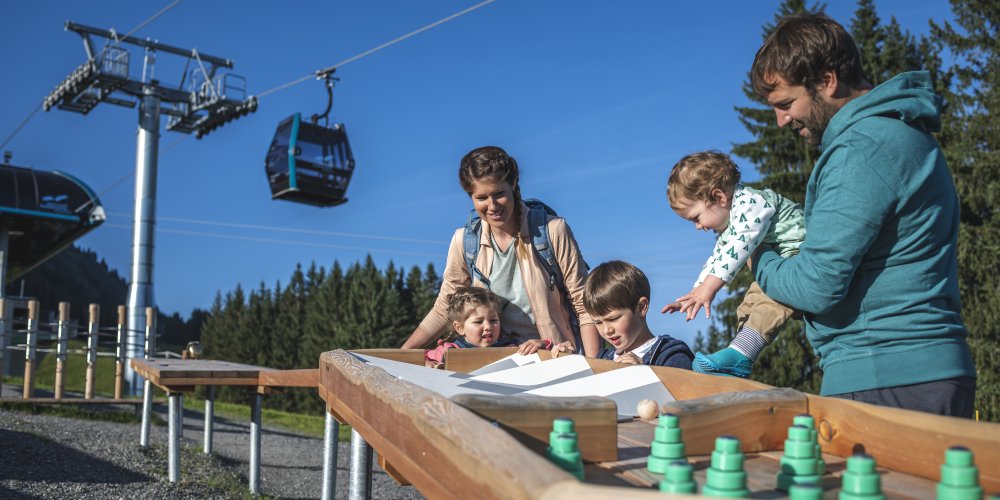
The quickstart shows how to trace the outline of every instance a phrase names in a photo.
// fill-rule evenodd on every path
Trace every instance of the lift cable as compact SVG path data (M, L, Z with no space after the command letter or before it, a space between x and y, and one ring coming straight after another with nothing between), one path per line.
M416 30L337 63L332 66L318 70L310 74L260 93L255 96L258 98L263 97L315 78L324 78L327 74L331 73L336 69L342 66L360 59L418 34L471 12L496 1L494 0L486 0L468 8L420 28Z
M180 3L183 0L177 0L145 20L126 34L123 38L127 38L131 35ZM6 146L34 116L42 107L44 103L39 103L35 108L21 123L6 139L0 146L0 151ZM108 46L106 44L101 55L107 50Z
M255 96L259 98L277 92L314 78L325 78L339 67L355 61L435 27L457 18L496 1L494 0L484 0L484 1L413 31L342 61L332 66L318 70L311 74L263 92ZM99 197L109 192L135 173L131 171L100 193ZM163 150L164 155L175 147L188 135L185 135ZM154 18L161 14L181 1L177 0L172 4L152 17ZM84 204L77 211L83 208L88 204ZM37 112L37 107L33 114Z
M368 239L409 243L427 244L441 246L441 240L432 240L357 233L302 229L298 228L260 225L241 223L182 218L159 216L158 221L173 222L185 224L203 225L241 229L247 229L323 236L346 237L360 239ZM130 218L131 214L112 212L107 215L115 217Z

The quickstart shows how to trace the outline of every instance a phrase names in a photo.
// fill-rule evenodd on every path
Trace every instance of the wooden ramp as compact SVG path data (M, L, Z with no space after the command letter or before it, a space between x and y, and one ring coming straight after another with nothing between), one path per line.
M581 483L539 454L541 421L561 411L574 411L565 401L525 400L509 396L494 398L455 396L450 400L427 388L401 380L347 352L338 350L321 354L319 390L329 410L339 421L348 423L379 453L395 476L415 485L428 498L555 498L575 500L597 498L670 498L650 489L661 479L644 468L655 428L653 423L637 419L613 424L616 447L614 459L593 459L585 466L586 480ZM787 431L795 415L810 413L817 422L820 443L827 465L823 481L826 497L834 498L839 490L846 457L863 450L877 459L884 492L891 498L933 498L945 449L958 444L973 450L985 491L1000 491L1000 425L885 408L780 389L745 380L705 375L683 370L655 367L656 374L676 400L663 409L679 416L683 436L699 487L703 486L716 436L727 434L740 437L752 497L785 497L774 487ZM447 352L445 368L475 369L509 354L506 349L454 349ZM591 402L575 410L591 411L579 436L582 449L587 434L608 424L600 416L599 406ZM385 357L421 364L423 359L412 352L395 350ZM618 369L622 366L605 360L588 360L595 373ZM366 355L378 356L384 352L357 351Z

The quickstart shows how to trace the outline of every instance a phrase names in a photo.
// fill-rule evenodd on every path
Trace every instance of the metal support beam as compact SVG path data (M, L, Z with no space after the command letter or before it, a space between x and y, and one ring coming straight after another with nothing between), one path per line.
M179 449L180 445L179 413L181 393L172 392L168 394L169 403L168 420L168 474L169 482L174 483L178 482L179 478Z
M339 423L328 410L325 417L324 447L323 460L322 500L334 500L336 491L336 480L339 445Z
M261 427L262 395L256 393L253 404L251 418L250 454L249 475L249 485L250 493L255 495L259 494L260 484L260 449Z
M124 37L116 35L109 30L102 29L67 21L65 24L65 30L75 32L86 39L86 35L90 34L102 37L111 40L116 40L120 43L125 43L190 58L195 56L195 49L187 50L155 41L128 36ZM212 64L228 68L232 68L233 64L231 60L200 53L196 53L202 60Z
M356 429L352 428L351 447L351 460L349 482L349 500L371 500L372 466L372 449Z
M137 136L136 174L130 278L128 287L129 333L129 358L143 358L144 333L146 329L146 307L155 307L153 288L153 267L156 187L160 117L160 99L154 86L146 86L139 108L140 121ZM137 395L140 376L127 363L126 368L126 381L131 395Z
M212 454L213 442L214 408L214 403L216 387L214 386L208 386L207 390L208 392L205 402L204 421L204 433L203 454Z
M152 406L153 402L152 385L150 381L146 380L144 383L143 398L141 431L140 438L140 446L146 449L149 445L150 430Z

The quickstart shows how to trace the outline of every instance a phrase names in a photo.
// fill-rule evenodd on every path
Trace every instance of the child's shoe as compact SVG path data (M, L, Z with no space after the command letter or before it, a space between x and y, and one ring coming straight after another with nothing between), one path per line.
M735 349L728 347L715 353L707 355L700 352L696 353L692 366L693 370L700 373L706 373L727 376L733 376L743 378L748 378L752 370L753 361Z

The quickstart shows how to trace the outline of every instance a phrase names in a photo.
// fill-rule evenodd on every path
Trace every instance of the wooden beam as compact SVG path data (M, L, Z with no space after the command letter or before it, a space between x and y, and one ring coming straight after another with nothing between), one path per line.
M376 357L412 364L424 366L424 349L360 349L358 350L351 350L353 353Z
M612 461L618 459L617 420L617 406L612 400L601 397L583 397L559 398L522 395L513 395L501 397L486 395L460 394L450 398L456 403L491 422L496 422L524 445L543 456L549 444L549 434L552 430L554 418L568 417L573 419L578 437L578 443L583 459L591 462Z
M763 391L722 393L707 397L669 403L662 407L663 412L678 415L687 453L691 455L711 454L715 446L715 439L721 435L732 435L740 438L743 453L781 450L787 437L787 430L796 415L807 413L808 406L805 394L791 389L772 389Z
M389 476L398 484L402 486L412 485L392 464L387 461L383 455L377 454L378 464L386 473Z
M820 444L826 452L847 457L858 451L864 451L875 458L879 466L937 481L940 477L940 469L946 449L960 444L973 451L975 462L979 469L980 483L987 492L1000 490L1000 428L1000 424L974 421L967 419L934 415L926 413L878 406L841 399L807 395L810 411L817 423Z
M316 388L319 383L319 369L299 369L297 370L265 370L261 372L259 381L262 386L277 387L307 387Z
M530 498L554 482L573 481L569 474L523 446L505 432L438 394L392 376L383 370L364 363L342 350L323 353L320 358L320 383L326 389L327 403L380 454L427 497L460 499L477 498L517 499Z
M775 388L769 385L747 379L698 373L693 371L668 367L652 366L653 371L657 374L663 384L677 400L683 400L702 397L720 393L770 390Z
M449 349L445 351L444 360L444 369L457 372L468 373L513 354L517 352L517 347L503 347L499 348L479 348L457 349Z

